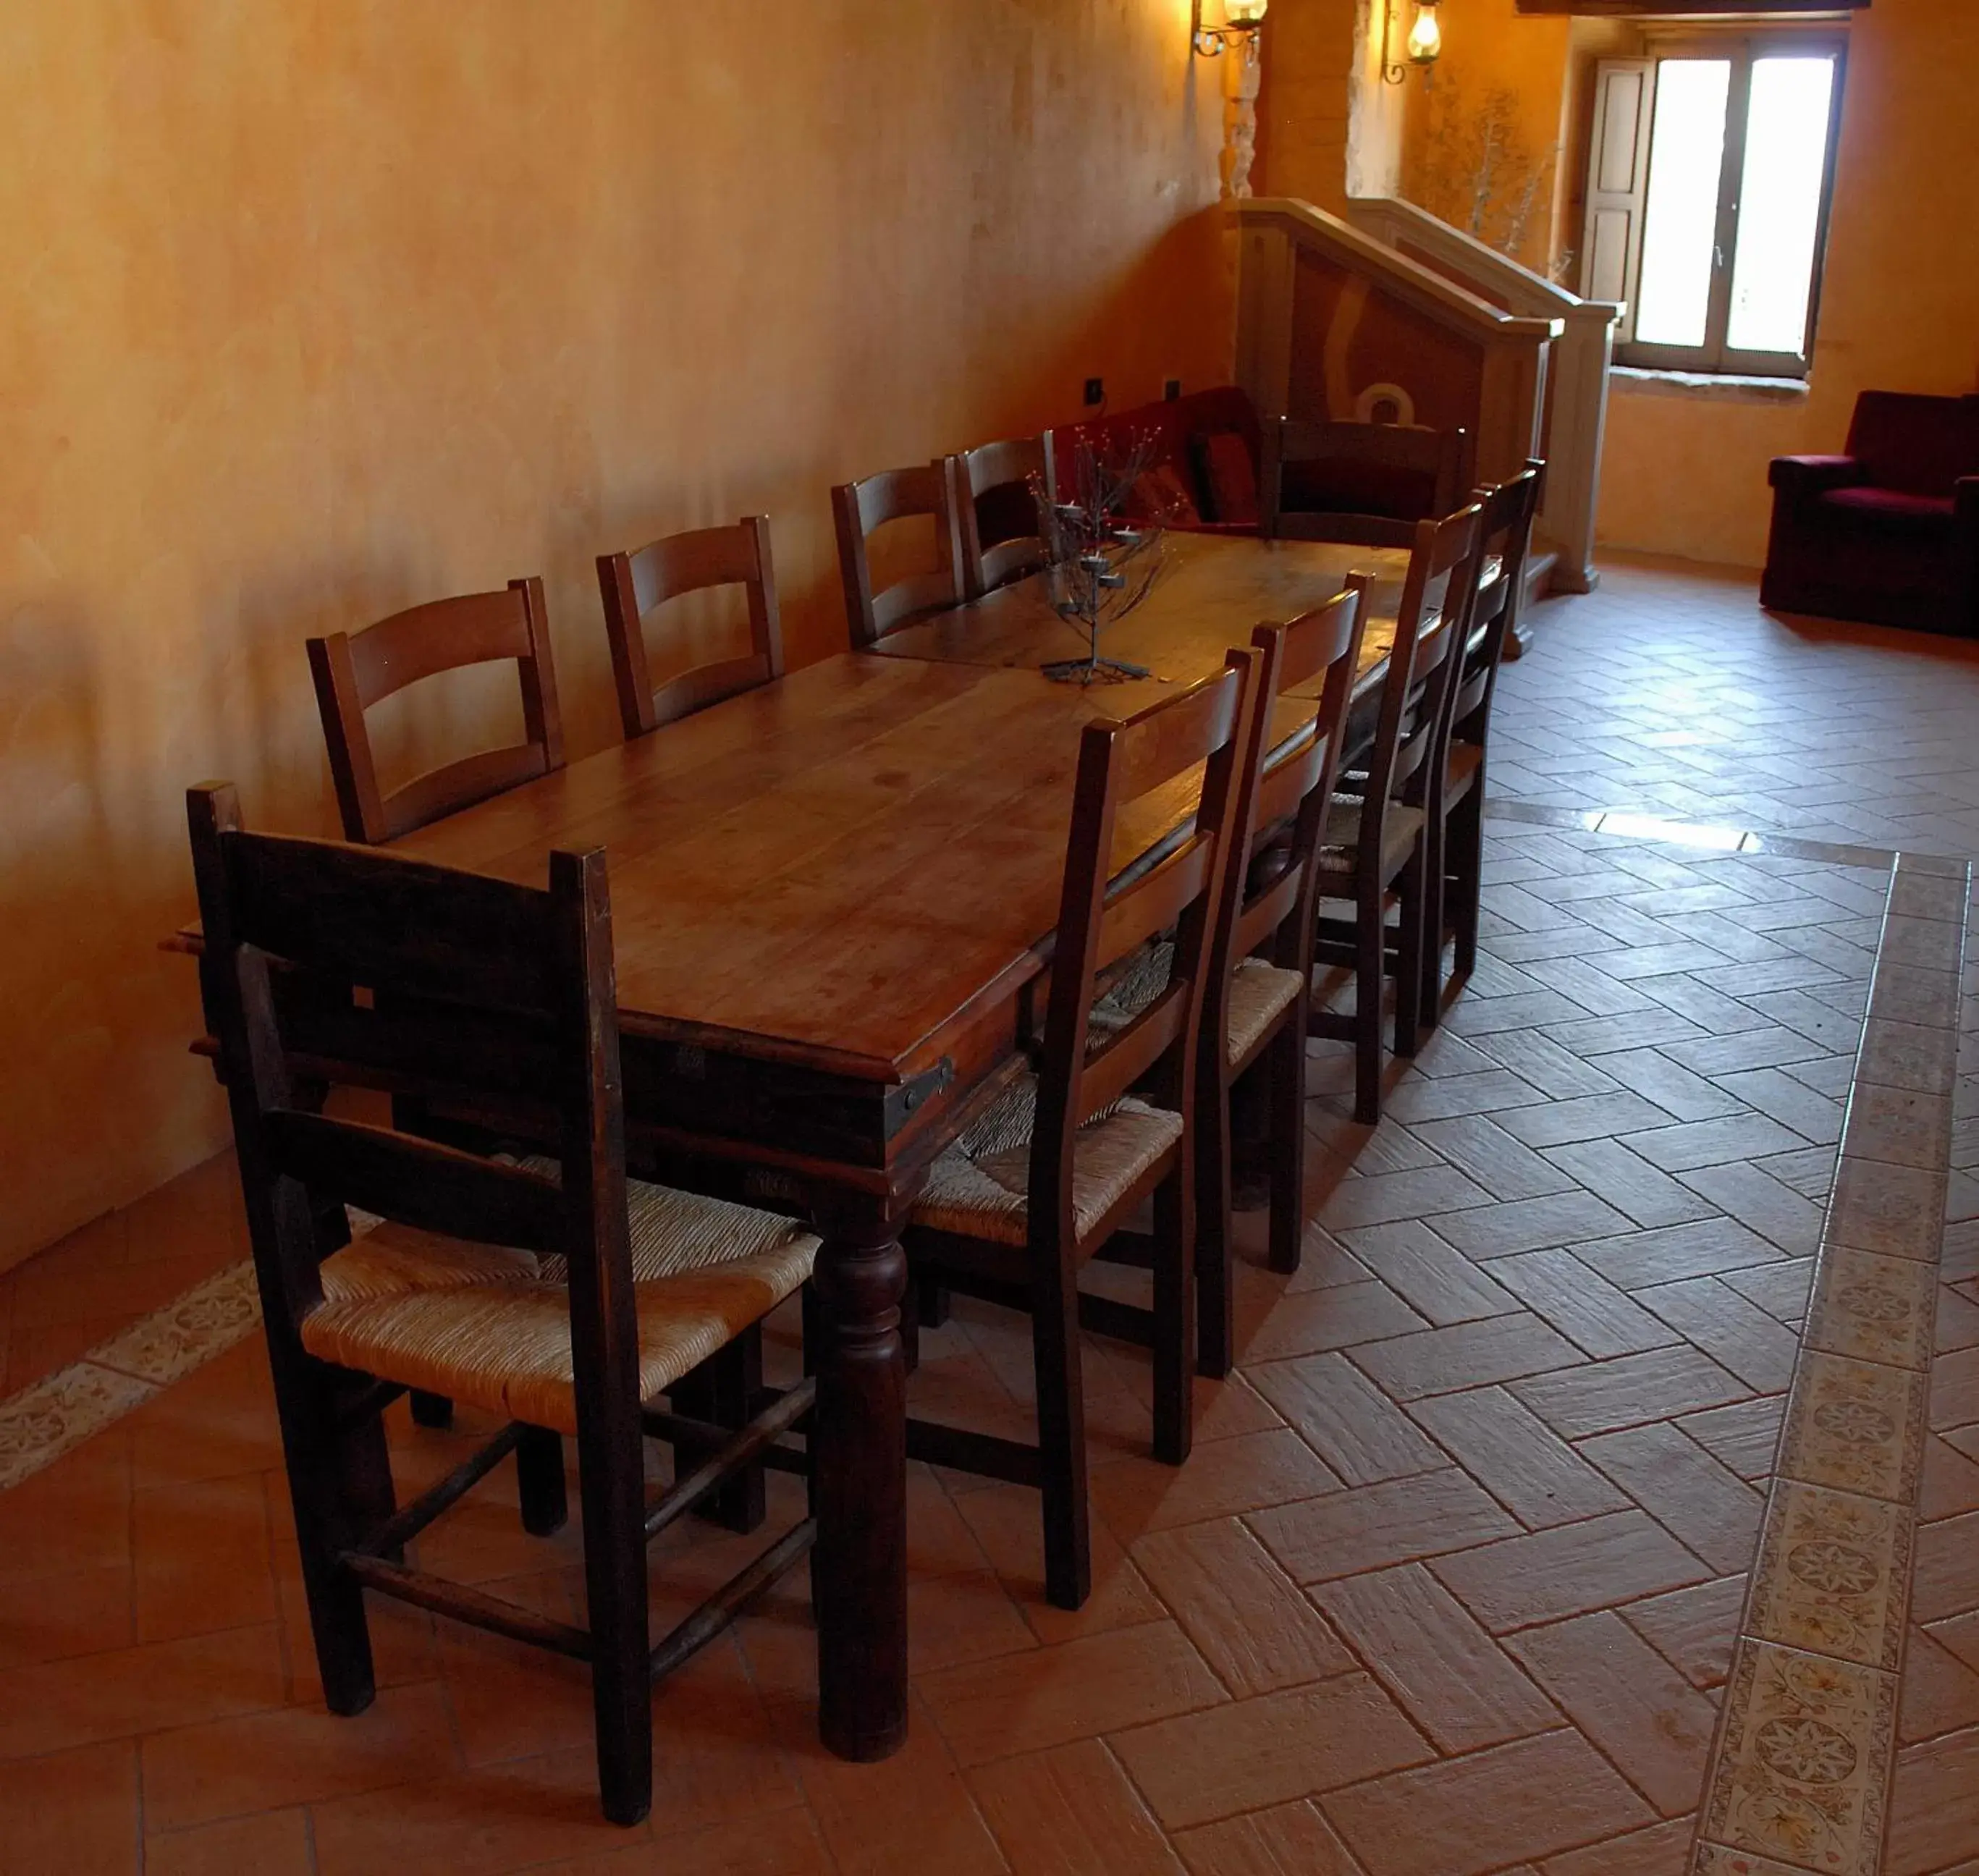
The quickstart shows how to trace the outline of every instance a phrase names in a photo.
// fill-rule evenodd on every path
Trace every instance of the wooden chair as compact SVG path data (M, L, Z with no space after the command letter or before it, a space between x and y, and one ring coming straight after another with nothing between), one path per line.
M1441 518L1457 509L1467 479L1468 441L1463 429L1440 431L1420 426L1348 422L1306 422L1284 419L1264 426L1260 502L1265 536L1399 548L1412 547L1419 522Z
M1299 1268L1303 1233L1307 1038L1310 1011L1316 871L1342 754L1373 576L1355 574L1342 595L1287 624L1260 625L1252 640L1261 656L1253 741L1240 771L1236 821L1245 834L1227 870L1198 1056L1197 1208L1198 1372L1222 1379L1234 1366L1234 1268L1230 1250L1237 1109L1258 1118L1268 1185L1270 1268L1288 1274ZM1094 1009L1096 1026L1121 1027L1165 986L1172 966L1173 945L1165 941L1152 947ZM1274 703L1319 680L1321 691L1309 719L1273 748Z
M687 1659L811 1545L815 1526L804 1520L659 1642L648 1644L647 1543L726 1485L810 1410L812 1383L780 1395L732 1432L658 1410L655 1397L685 1388L808 1277L817 1240L783 1219L627 1181L608 884L603 853L552 854L546 892L338 844L244 833L233 789L222 784L193 789L187 804L205 947L201 972L230 1100L313 1632L327 1704L341 1715L363 1711L375 1691L363 1592L375 1591L590 1664L602 1804L620 1825L645 1817L651 1793L651 1682ZM565 1519L562 1434L578 1440L588 1626L585 1629L407 1566L405 1545L511 1452L516 1456L525 1527L545 1534ZM517 1164L323 1114L317 1063L506 1115L555 1146L554 1158ZM402 1391L422 1387L470 1403L508 1423L489 1445L409 1504L397 1508L380 1411ZM648 1502L642 1477L642 1429L694 1439L673 1488ZM350 1242L346 1205L389 1221ZM353 1004L350 983L370 987L373 1004Z
M767 516L756 515L730 525L688 532L656 541L635 551L598 556L597 566L624 733L628 741L733 695L774 681L784 674L784 655ZM649 673L645 634L645 617L660 606L695 591L741 585L748 595L751 648L746 656L710 661L691 668L655 691Z
M833 488L832 499L851 644L854 649L868 648L900 626L960 602L966 592L955 488L956 467L953 459L943 459L921 467L889 471ZM901 578L876 594L873 588L867 542L879 529L895 520L923 516L931 518L934 529L933 564L924 571Z
M1446 933L1455 942L1452 982L1460 984L1475 967L1480 899L1486 761L1492 704L1498 670L1520 619L1533 524L1543 491L1543 462L1535 459L1517 476L1497 488L1478 489L1480 542L1479 581L1461 671L1450 686L1446 758L1432 805L1430 822L1431 904L1423 1008L1430 1027L1438 1020L1443 999L1442 955Z
M563 744L542 582L534 578L511 582L506 591L456 597L410 608L351 635L340 632L307 641L345 837L353 842L377 845L563 766ZM429 772L389 796L381 794L364 713L370 707L422 678L472 665L510 659L518 664L525 725L524 744L477 754Z
M1449 723L1444 706L1468 620L1480 565L1480 511L1474 505L1442 520L1420 522L1400 606L1375 734L1364 774L1348 779L1335 798L1318 855L1315 891L1321 900L1348 900L1355 908L1351 923L1318 920L1315 958L1350 965L1355 976L1355 1009L1350 1016L1312 1008L1309 1033L1352 1041L1356 1046L1356 1120L1371 1125L1380 1119L1381 1076L1381 1019L1384 970L1392 967L1397 981L1393 1043L1397 1056L1412 1056L1417 1045L1428 933L1428 827L1433 787ZM1387 919L1391 910L1398 916L1391 946Z
M1154 1384L1154 1452L1179 1465L1192 1444L1196 1052L1241 757L1250 734L1258 653L1234 651L1225 671L1125 721L1089 725L1082 741L1062 893L1038 1066L996 1089L931 1172L902 1240L917 1277L1030 1313L1039 1412L1036 1447L910 1419L910 1456L1042 1488L1047 1595L1054 1605L1079 1607L1091 1587L1078 1273L1146 1200L1152 1199L1152 1328ZM1096 978L1171 926L1177 929L1172 972L1161 993L1126 1026L1101 1038L1089 1032ZM1112 858L1122 846L1134 856L1119 867Z
M972 598L1034 573L1044 565L1047 551L1038 531L1036 489L1052 490L1056 486L1052 447L1049 433L1043 436L981 445L954 458L966 592Z

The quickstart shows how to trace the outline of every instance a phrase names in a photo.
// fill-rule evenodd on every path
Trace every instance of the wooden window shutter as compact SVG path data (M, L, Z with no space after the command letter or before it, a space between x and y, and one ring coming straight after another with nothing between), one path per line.
M1616 333L1617 344L1633 340L1646 199L1656 66L1651 58L1603 61L1597 65L1580 292L1587 300L1624 303L1626 310Z

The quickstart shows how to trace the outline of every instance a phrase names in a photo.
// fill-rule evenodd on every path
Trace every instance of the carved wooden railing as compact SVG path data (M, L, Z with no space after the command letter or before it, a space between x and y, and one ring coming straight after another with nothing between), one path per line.
M1348 216L1355 227L1408 260L1423 264L1513 314L1556 320L1563 329L1551 349L1540 452L1549 462L1546 497L1538 519L1537 534L1559 556L1552 577L1556 589L1585 592L1594 584L1593 547L1614 330L1620 307L1583 300L1412 204L1391 197L1350 201Z

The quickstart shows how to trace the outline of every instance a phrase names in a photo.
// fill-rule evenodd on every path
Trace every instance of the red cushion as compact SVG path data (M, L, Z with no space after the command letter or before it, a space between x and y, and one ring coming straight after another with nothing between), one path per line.
M1185 528L1196 526L1202 519L1193 496L1172 465L1163 462L1143 472L1135 481L1127 506L1130 518Z
M1881 487L1924 496L1948 496L1957 478L1979 472L1979 396L1951 397L1870 391L1860 394L1851 426L1848 452L1862 461L1868 482Z
M1888 488L1858 486L1828 491L1817 498L1817 505L1858 525L1887 532L1935 537L1949 531L1954 509L1952 498L1918 495Z
M1215 520L1225 525L1255 525L1259 519L1256 469L1245 439L1232 430L1212 432L1202 438L1204 462Z

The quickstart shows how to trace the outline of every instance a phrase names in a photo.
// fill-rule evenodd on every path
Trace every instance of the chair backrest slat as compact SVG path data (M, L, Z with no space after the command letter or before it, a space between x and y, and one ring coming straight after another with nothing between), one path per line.
M1498 575L1487 596L1481 588L1473 625L1483 625L1483 640L1470 648L1450 708L1454 728L1465 741L1482 742L1498 670L1510 636L1517 628L1523 602L1526 573L1534 522L1543 493L1544 462L1534 459L1517 477L1494 488L1479 489L1480 576L1495 561Z
M1272 940L1274 960L1285 967L1310 972L1314 874L1334 787L1338 779L1367 615L1371 575L1351 575L1348 588L1325 605L1281 625L1260 626L1252 640L1263 656L1265 678L1281 697L1321 679L1321 691L1310 721L1278 748L1271 747L1268 733L1258 735L1258 775L1244 822L1246 830L1242 864L1231 873L1236 903L1228 963L1231 966ZM1279 863L1261 863L1260 848L1268 839L1278 842L1283 856ZM1271 721L1269 694L1260 704L1261 731Z
M767 516L755 515L727 526L694 530L658 540L631 552L601 555L597 567L624 734L629 741L720 701L781 678L785 666ZM708 661L681 673L655 691L651 678L645 634L647 618L656 609L689 593L730 585L744 588L748 606L751 647L744 656Z
M1416 523L1455 511L1468 479L1469 439L1463 428L1441 430L1414 425L1284 419L1265 426L1260 505L1266 536L1394 547L1411 545ZM1305 485L1295 503L1288 500L1288 482Z
M1135 1085L1192 1119L1197 1042L1215 918L1230 856L1239 761L1250 734L1259 655L1233 650L1224 671L1125 721L1094 724L1082 735L1045 1027L1030 1170L1032 1215L1069 1230L1073 1140L1079 1125ZM1099 974L1133 943L1172 923L1177 934L1168 989L1132 1023L1089 1053L1089 1022ZM1168 824L1144 849L1115 865L1114 846L1124 814L1158 788ZM1184 787L1190 799L1175 802L1171 784Z
M1040 436L989 443L960 453L954 461L965 582L969 596L975 597L1035 572L1044 565L1047 551L1039 532L1036 506L1038 492L1055 489L1054 454L1049 433Z
M398 1223L476 1242L552 1254L563 1248L562 1197L557 1182L542 1175L364 1124L313 1113L280 1109L265 1116L269 1164L273 1172Z
M579 1415L602 1390L636 1390L636 1346L625 1178L625 1137L608 896L603 853L552 854L548 890L518 886L354 847L253 834L243 830L234 790L211 784L189 792L188 817L205 945L201 980L220 1045L255 1258L273 1342L293 1349L302 1318L322 1297L318 1264L341 1239L340 1207L350 1203L415 1228L567 1256ZM323 1085L308 1052L340 1033L330 1016L341 1005L343 1035L405 1028L394 1046L409 1068L452 1078L446 1092L472 1108L482 1095L506 1110L521 1076L532 1074L543 1144L560 1162L561 1182L386 1128L323 1116ZM436 1063L417 1061L423 1022L426 1037L457 1025L471 1037Z
M532 578L511 582L506 591L453 597L409 609L353 635L334 633L307 642L344 834L352 841L380 844L563 765L562 734L542 581ZM381 791L364 714L371 706L423 679L469 665L510 660L518 664L526 740L522 745L477 754L431 771L389 796Z
M962 539L956 493L956 464L951 457L924 466L885 472L833 489L833 505L850 639L855 650L872 645L892 631L960 602L965 594ZM933 526L933 564L926 570L901 578L875 593L868 546L872 535L892 522L918 517L929 517Z

